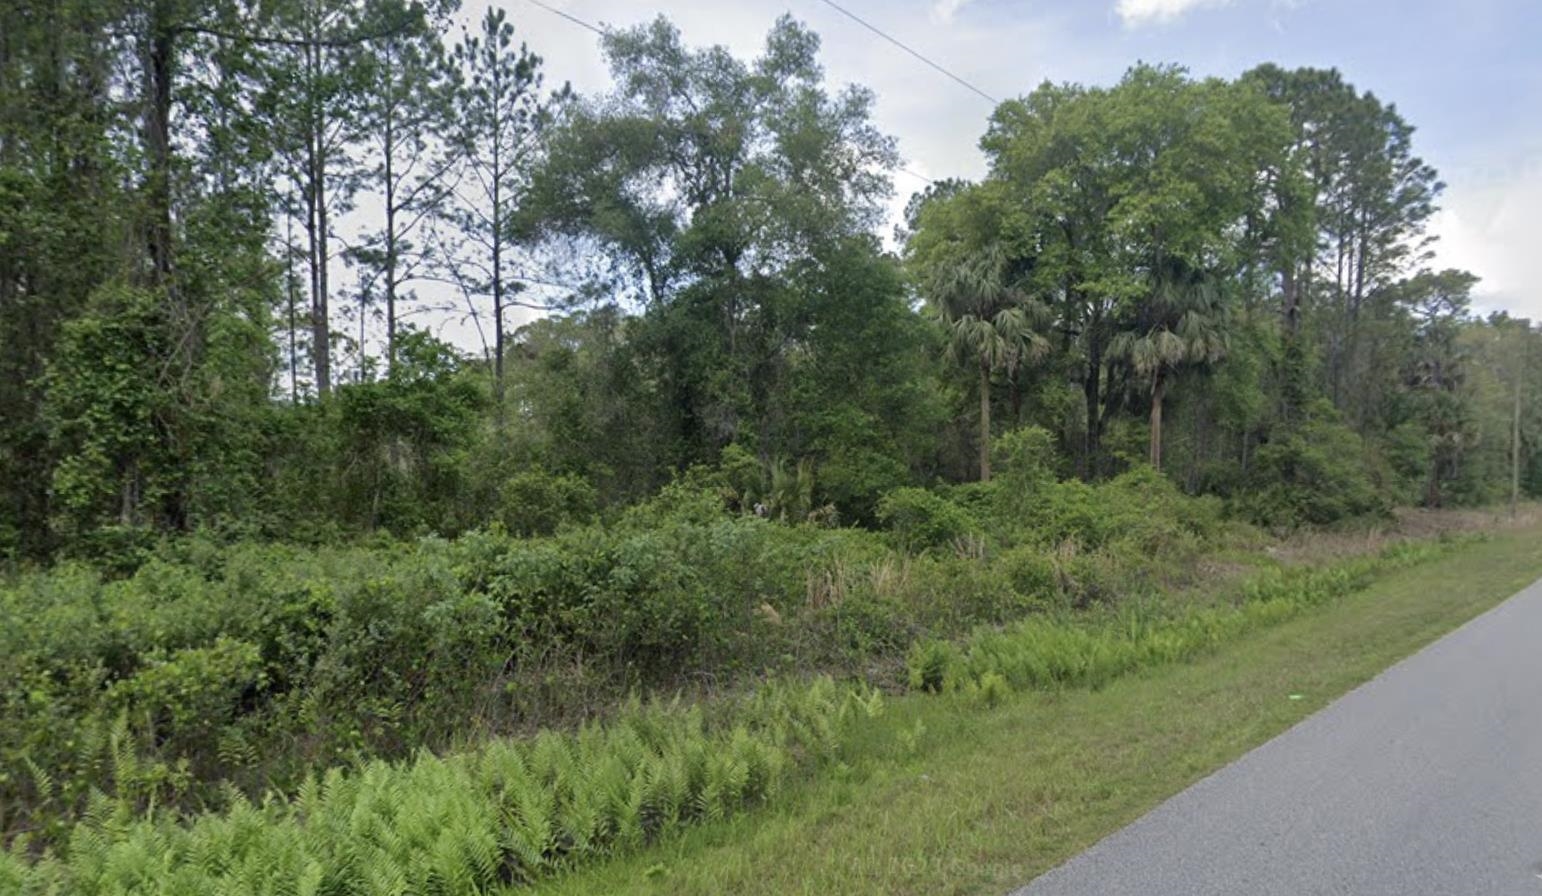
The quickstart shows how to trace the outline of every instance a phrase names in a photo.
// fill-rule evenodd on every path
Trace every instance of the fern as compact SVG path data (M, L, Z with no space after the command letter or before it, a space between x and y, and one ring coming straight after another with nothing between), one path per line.
M257 804L229 790L225 810L176 824L153 813L156 790L174 783L174 769L141 762L121 726L110 736L120 796L91 799L66 848L33 861L8 852L0 863L0 882L17 891L256 896L356 896L483 893L511 881L532 881L557 869L639 845L697 819L716 820L773 797L794 764L835 755L851 726L881 711L878 692L844 687L824 677L803 685L771 684L710 725L698 705L635 703L617 723L588 725L572 735L546 731L527 741L499 741L465 755L441 758L423 752L406 763L368 762L350 771L337 769L304 778L289 799L270 795ZM36 771L40 788L53 786L41 769Z

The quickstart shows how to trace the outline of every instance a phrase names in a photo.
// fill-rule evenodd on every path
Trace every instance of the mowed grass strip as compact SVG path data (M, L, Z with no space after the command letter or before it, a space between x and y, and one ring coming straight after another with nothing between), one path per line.
M801 786L777 807L691 830L632 855L547 881L536 892L573 894L614 893L998 894L1024 884L1402 658L1542 577L1542 525L1497 535L1427 563L1389 574L1366 589L1282 624L1251 633L1191 664L1162 667L1117 681L1101 691L1021 694L990 710L959 695L899 698L844 751L845 762Z

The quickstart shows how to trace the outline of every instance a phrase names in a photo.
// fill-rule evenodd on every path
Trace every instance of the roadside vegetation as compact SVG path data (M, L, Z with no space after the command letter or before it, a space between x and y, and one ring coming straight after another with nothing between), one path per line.
M1542 570L1539 518L1534 515L1521 526L1378 576L1369 586L1238 636L1187 662L1144 669L1098 688L1019 691L992 707L965 691L894 698L886 703L883 716L854 736L838 768L787 789L768 809L667 837L654 846L510 892L656 894L838 892L854 894L999 894L1013 891L1117 830L1206 775L1273 737L1392 664L1535 581Z
M890 696L910 691L988 710L1027 692L1097 689L1130 674L1206 656L1243 636L1359 590L1387 572L1444 555L1457 541L1378 541L1347 533L1348 554L1319 564L1282 565L1267 553L1278 541L1222 518L1218 503L1187 498L1149 470L1093 486L1047 480L1031 459L1002 452L993 484L970 487L968 502L904 500L928 507L879 532L786 525L726 510L732 494L705 472L609 524L524 540L496 531L402 545L326 550L172 542L129 577L110 580L79 564L22 577L0 594L7 618L4 691L5 821L13 836L7 872L25 892L258 892L277 879L338 893L469 891L534 879L635 850L681 829L775 803L787 787L844 772L852 744L871 737ZM1024 526L1009 499L1033 489L1039 523ZM945 525L932 517L968 519L966 529L917 542L918 532ZM1219 557L1234 569L1218 581L1200 571Z
M689 45L666 19L602 34L612 85L590 96L545 83L565 62L539 58L498 8L446 40L458 4L362 0L63 1L0 8L0 814L0 893L470 893L553 880L761 816L926 737L927 722L1089 693L1212 658L1316 618L1410 564L1458 562L1451 539L1392 536L1413 505L1435 514L1542 496L1542 352L1530 321L1472 312L1473 275L1429 268L1427 229L1443 188L1396 108L1330 71L1261 65L1231 81L1139 64L1113 85L1027 84L983 125L984 177L933 182L889 222L899 147L874 125L870 90L825 82L817 34L784 15L753 59ZM1281 553L1316 537L1340 549L1294 562Z

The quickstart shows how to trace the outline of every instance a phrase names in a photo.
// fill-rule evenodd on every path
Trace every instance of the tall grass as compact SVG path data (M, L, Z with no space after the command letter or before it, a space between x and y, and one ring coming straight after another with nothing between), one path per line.
M917 643L909 657L911 689L935 693L953 690L999 689L1004 684L1016 689L1097 688L1136 670L1189 660L1251 630L1283 621L1311 608L1364 588L1379 575L1433 558L1448 549L1449 543L1397 543L1375 554L1320 568L1268 569L1243 582L1233 604L1211 607L1180 606L1160 601L1125 606L1103 615L1038 616L998 629L980 630L961 647L940 641Z

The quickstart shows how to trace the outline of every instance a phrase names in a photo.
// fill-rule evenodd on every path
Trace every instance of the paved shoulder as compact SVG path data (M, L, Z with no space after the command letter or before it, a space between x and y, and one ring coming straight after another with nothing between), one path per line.
M1407 659L1023 889L1016 896L1194 896L1350 894L1354 896L1542 896L1542 582Z

